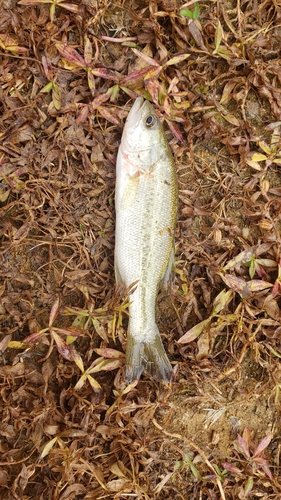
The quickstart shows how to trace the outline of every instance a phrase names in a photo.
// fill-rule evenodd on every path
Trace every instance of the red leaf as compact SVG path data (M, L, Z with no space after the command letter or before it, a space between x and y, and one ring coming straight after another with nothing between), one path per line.
M76 50L69 46L64 44L59 43L55 44L55 45L57 49L64 58L73 63L77 66L81 68L85 68L87 66L85 61L84 59Z
M95 110L96 109L100 106L105 102L108 100L109 100L110 96L108 93L104 93L106 94L101 94L95 98L94 99L91 104L91 111Z
M99 107L98 110L101 115L108 121L111 123L118 125L120 125L120 121L118 117L111 112L108 108L103 107Z
M140 51L138 49L132 48L132 50L137 56L143 60L148 64L152 66L158 67L160 66L158 62L153 59Z
M183 137L179 129L175 123L171 121L166 118L165 119L165 120L174 136L179 142L183 142Z
M253 457L257 457L259 455L267 448L271 441L273 437L272 433L270 432L266 437L262 439L255 450L253 454Z
M86 37L86 40L84 50L84 58L87 65L88 66L89 66L92 60L92 45L88 37Z
M145 75L151 70L151 66L147 66L143 68L138 70L135 70L121 80L121 85L127 84L126 85L134 84L139 81L139 79L143 77Z
M13 53L17 53L15 54L27 52L28 50L27 48L18 46L15 39L14 39L8 35L4 34L0 34L0 47L1 47L5 50L7 50Z
M52 81L53 77L53 75L51 63L48 57L43 55L42 58L42 63L44 71L46 76L49 81Z
M94 95L95 85L95 78L92 71L89 70L88 73L88 85L90 90L92 94L93 95Z
M37 332L35 332L30 335L23 340L23 342L33 342L37 341L41 337L47 333L48 329L44 329L44 330Z
M230 473L235 474L241 475L242 473L242 471L240 469L233 465L227 462L223 462L225 463L222 463L223 468L229 471Z
M79 5L66 3L59 3L60 7L66 8L65 9L75 13L78 13L79 11Z
M84 123L86 120L89 114L89 106L87 105L83 105L78 115L76 122L77 124Z
M56 343L57 348L62 357L63 357L69 361L73 361L72 348L68 345L66 343L53 329L51 332L51 334Z
M82 328L80 328L81 331L79 331L79 329L78 325L77 327L61 328L54 328L55 331L64 335L69 336L76 337L83 336L83 335L85 332L86 331Z
M49 326L52 326L58 314L59 310L60 300L59 295L56 300L51 309L49 317Z
M117 81L117 75L112 71L108 70L105 68L93 68L92 71L93 75L106 79L114 81Z
M159 93L162 93L163 95L163 90L161 86L157 80L151 79L145 79L145 86L147 90L151 96L154 103L157 104L159 103Z
M115 359L124 358L125 354L124 353L111 348L98 348L94 349L97 354L102 357L107 358Z
M243 454L246 458L250 458L250 454L248 446L245 440L238 434L237 443L236 447L239 452Z
M19 0L21 1L17 2L18 4L23 5L39 5L43 3L52 3L52 1L50 0Z

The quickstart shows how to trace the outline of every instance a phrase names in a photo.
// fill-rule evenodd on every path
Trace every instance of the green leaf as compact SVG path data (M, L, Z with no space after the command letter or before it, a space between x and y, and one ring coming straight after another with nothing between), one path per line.
M271 148L264 142L266 141L259 141L258 143L261 149L268 155L270 155L272 152Z
M92 377L90 376L92 375L87 375L87 378L91 386L95 391L101 389L101 387L99 383Z
M182 9L179 11L179 15L181 15L185 17L187 17L191 19L193 19L193 11L192 11L188 9Z
M246 482L245 489L244 487L244 492L245 496L249 494L248 493L252 490L253 486L253 478L251 475Z
M2 191L2 190L1 188L0 195L0 202L2 202L2 203L6 201L9 196L10 192L10 191L8 188L6 191Z
M195 2L194 6L193 17L194 21L196 19L198 19L200 13L200 9L199 2Z
M233 291L231 290L225 291L225 289L220 292L218 296L214 299L213 306L212 316L216 315L220 312L229 304L233 297Z
M95 78L93 74L92 70L88 70L87 72L88 84L90 90L92 94L93 95L94 95L95 85Z
M178 344L183 344L188 343L196 339L210 323L212 319L208 318L193 327L178 340Z
M81 355L75 350L77 349L73 349L72 352L73 360L78 367L83 374L84 372L84 366L83 361Z
M233 115L228 113L225 113L222 115L225 120L229 123L236 127L239 127L240 125L240 123L238 119Z
M48 93L52 90L53 84L53 82L50 82L44 86L40 91L42 93Z
M218 24L216 28L215 37L215 48L214 52L217 52L220 46L223 34L223 32L221 24L219 20L218 19Z
M74 388L74 390L80 390L83 386L87 378L87 374L85 372L80 378L76 384Z
M237 84L237 81L233 80L231 80L227 83L226 84L223 90L223 93L220 102L221 105L226 104L228 103L230 99L231 93Z
M11 341L9 342L7 347L10 348L14 348L19 349L25 347L26 349L26 347L23 342L17 341Z
M165 66L169 66L177 64L183 61L189 57L190 57L190 54L181 54L179 55L174 57L167 61L163 67Z
M250 261L249 272L250 277L252 280L255 274L256 268L256 262L255 257L252 257Z
M254 152L249 155L248 156L248 157L250 161L257 161L257 162L261 161L265 161L267 158L267 156L261 153L255 152Z
M51 22L54 22L55 14L55 8L56 6L53 2L52 5L50 7L50 18Z
M235 257L228 262L223 268L225 271L236 267L236 266L246 262L250 261L253 255L253 250L251 249L247 250L245 250L241 252Z
M271 259L263 259L258 258L257 260L256 258L256 262L262 266L269 267L277 267L277 262Z
M255 279L247 282L247 287L250 292L253 292L265 290L265 289L273 287L273 284L259 279Z
M53 83L52 92L52 97L54 105L56 109L56 110L60 110L61 106L61 92L59 86L55 83Z
M135 42L129 41L128 42L124 42L120 45L125 46L132 48L137 48L138 46Z
M117 99L119 91L119 84L118 86L117 84L112 87L111 87L110 91L111 89L111 94L110 101L113 102Z
M127 385L125 389L123 390L121 395L125 395L129 393L129 392L135 388L138 383L138 380L135 380L135 381Z
M268 349L270 350L273 355L281 359L281 354L279 353L275 350L269 345L267 344ZM9 345L10 347L10 342Z
M262 171L263 169L259 164L258 162L250 160L249 160L245 162L247 163L247 165L251 166L253 168L258 171Z

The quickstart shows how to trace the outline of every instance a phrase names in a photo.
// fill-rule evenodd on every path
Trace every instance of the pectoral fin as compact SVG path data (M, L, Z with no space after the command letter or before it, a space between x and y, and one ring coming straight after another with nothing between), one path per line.
M134 203L137 197L139 182L139 175L135 174L135 175L131 177L127 176L127 179L126 186L123 193L121 204L121 209L125 210L129 209Z

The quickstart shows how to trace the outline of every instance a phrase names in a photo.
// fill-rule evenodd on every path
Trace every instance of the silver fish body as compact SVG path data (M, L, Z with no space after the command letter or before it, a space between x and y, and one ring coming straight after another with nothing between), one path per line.
M128 116L124 129L117 159L115 204L116 208L115 271L116 281L122 283L127 287L137 281L136 287L130 296L128 336L126 354L126 381L130 382L139 378L144 368L148 369L153 375L166 381L171 380L172 368L162 343L155 317L156 298L160 283L168 281L174 257L174 231L178 202L176 174L172 154L161 124L151 104L139 97L135 102Z

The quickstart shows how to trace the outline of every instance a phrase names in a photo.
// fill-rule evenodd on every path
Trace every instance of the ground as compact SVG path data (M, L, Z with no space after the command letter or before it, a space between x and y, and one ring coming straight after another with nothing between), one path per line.
M3 0L0 9L0 97L2 118L0 124L0 229L1 233L0 306L1 331L0 344L1 415L0 432L0 499L149 499L230 500L279 499L281 495L280 474L280 390L281 386L280 301L281 294L280 225L281 204L280 151L281 109L280 38L281 7L274 0L215 1L181 3L176 0L115 2L75 1ZM169 385L152 379L147 373L129 386L124 382L124 352L126 347L127 305L126 292L114 284L114 198L116 158L125 118L138 94L150 100L158 111L174 155L179 187L179 211L175 237L176 259L170 293L160 290L157 311L158 323L165 347L175 371L175 381Z

